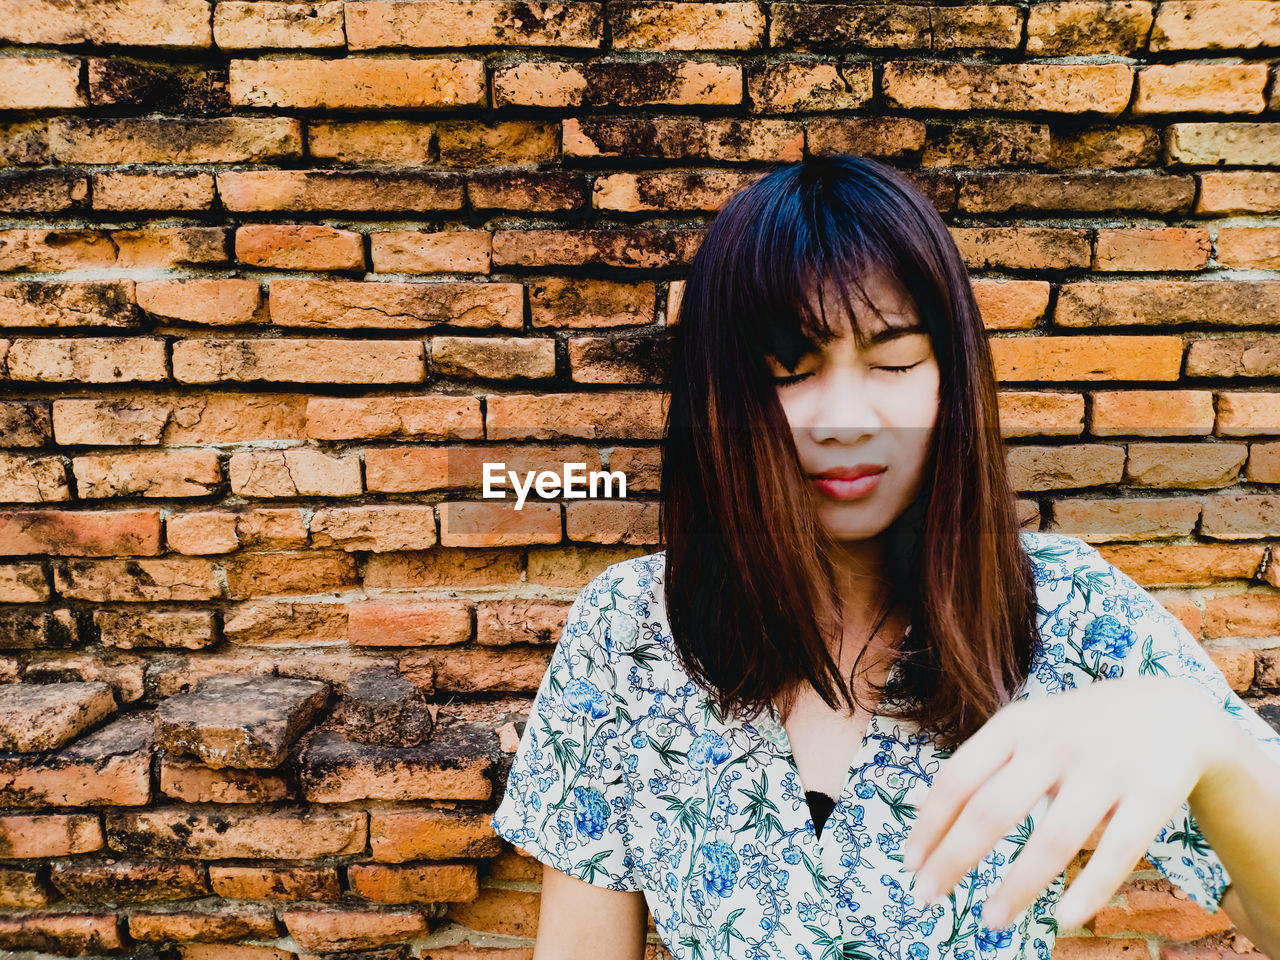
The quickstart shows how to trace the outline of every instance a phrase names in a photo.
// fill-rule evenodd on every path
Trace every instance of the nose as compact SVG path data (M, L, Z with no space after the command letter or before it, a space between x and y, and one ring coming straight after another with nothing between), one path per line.
M813 397L813 406L808 428L811 438L816 442L835 442L845 444L855 444L863 438L874 435L881 429L882 419L876 408L872 388L855 368L842 367L830 371L823 379Z

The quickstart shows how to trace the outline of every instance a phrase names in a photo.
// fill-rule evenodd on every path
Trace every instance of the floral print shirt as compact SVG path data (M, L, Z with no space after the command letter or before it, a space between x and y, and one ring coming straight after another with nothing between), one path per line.
M877 714L871 718L841 794L818 838L785 731L773 706L750 719L721 719L703 688L680 667L662 602L664 551L613 563L578 594L532 706L492 826L498 834L547 864L590 883L621 891L643 891L657 931L676 960L820 960L1005 960L1050 957L1058 928L1053 913L1065 886L1065 872L1007 928L987 929L981 922L986 892L1001 880L1050 802L1047 796L932 910L916 900L899 851L931 780L948 757L910 723ZM1232 691L1222 673L1178 619L1092 547L1071 535L1026 531L1021 538L1034 563L1040 636L1031 672L1015 699L1045 696L1127 674L1167 674L1198 685L1280 762L1280 736ZM1196 902L1214 912L1230 878L1184 803L1151 841L1146 859Z

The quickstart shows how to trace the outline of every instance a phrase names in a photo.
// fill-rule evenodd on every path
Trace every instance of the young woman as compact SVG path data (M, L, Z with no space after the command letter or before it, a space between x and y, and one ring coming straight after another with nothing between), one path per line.
M1049 958L1057 930L1079 925L1106 904L1142 857L1206 909L1224 906L1239 929L1280 958L1280 831L1258 829L1280 821L1280 737L1237 696L1189 631L1131 579L1076 536L1020 530L1003 456L989 347L963 261L935 207L898 171L869 159L839 156L777 166L731 199L712 223L685 280L663 458L662 551L611 564L579 593L537 694L492 825L498 834L546 864L535 958L641 958L648 914L668 951L678 959ZM1066 865L1102 823L1097 850L1064 897Z

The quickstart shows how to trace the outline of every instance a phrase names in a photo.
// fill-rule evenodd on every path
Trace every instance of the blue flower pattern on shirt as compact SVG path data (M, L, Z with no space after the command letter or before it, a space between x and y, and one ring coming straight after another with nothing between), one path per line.
M917 902L900 852L917 807L948 755L909 722L875 713L850 767L847 782L818 839L782 723L773 707L747 719L725 718L679 664L662 603L664 551L611 564L576 597L535 698L492 825L500 836L561 871L612 890L643 891L659 935L677 960L943 960L1049 960L1057 933L1054 910L1065 886L1065 872L1005 929L983 927L982 909L988 891L1002 879L1051 801L1046 797L932 910ZM1280 763L1280 736L1230 688L1220 671L1178 619L1086 542L1063 534L1025 531L1021 536L1035 566L1039 635L1030 675L1014 699L1048 696L1127 673L1176 675L1210 693ZM1184 804L1152 840L1146 858L1198 903L1214 912L1230 878Z

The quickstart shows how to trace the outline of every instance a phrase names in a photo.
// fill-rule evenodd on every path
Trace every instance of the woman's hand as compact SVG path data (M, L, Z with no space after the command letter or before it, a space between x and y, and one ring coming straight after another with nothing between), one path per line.
M1099 824L1110 818L1096 849L1063 898L1056 913L1060 928L1080 925L1105 904L1129 875L1158 832L1212 766L1222 715L1211 697L1191 682L1160 675L1097 681L1084 688L1006 705L945 761L919 809L904 850L904 866L918 871L913 890L924 902L950 890L1047 794L1053 799L1001 884L995 887L983 907L982 923L989 929L1002 929L1062 872Z

